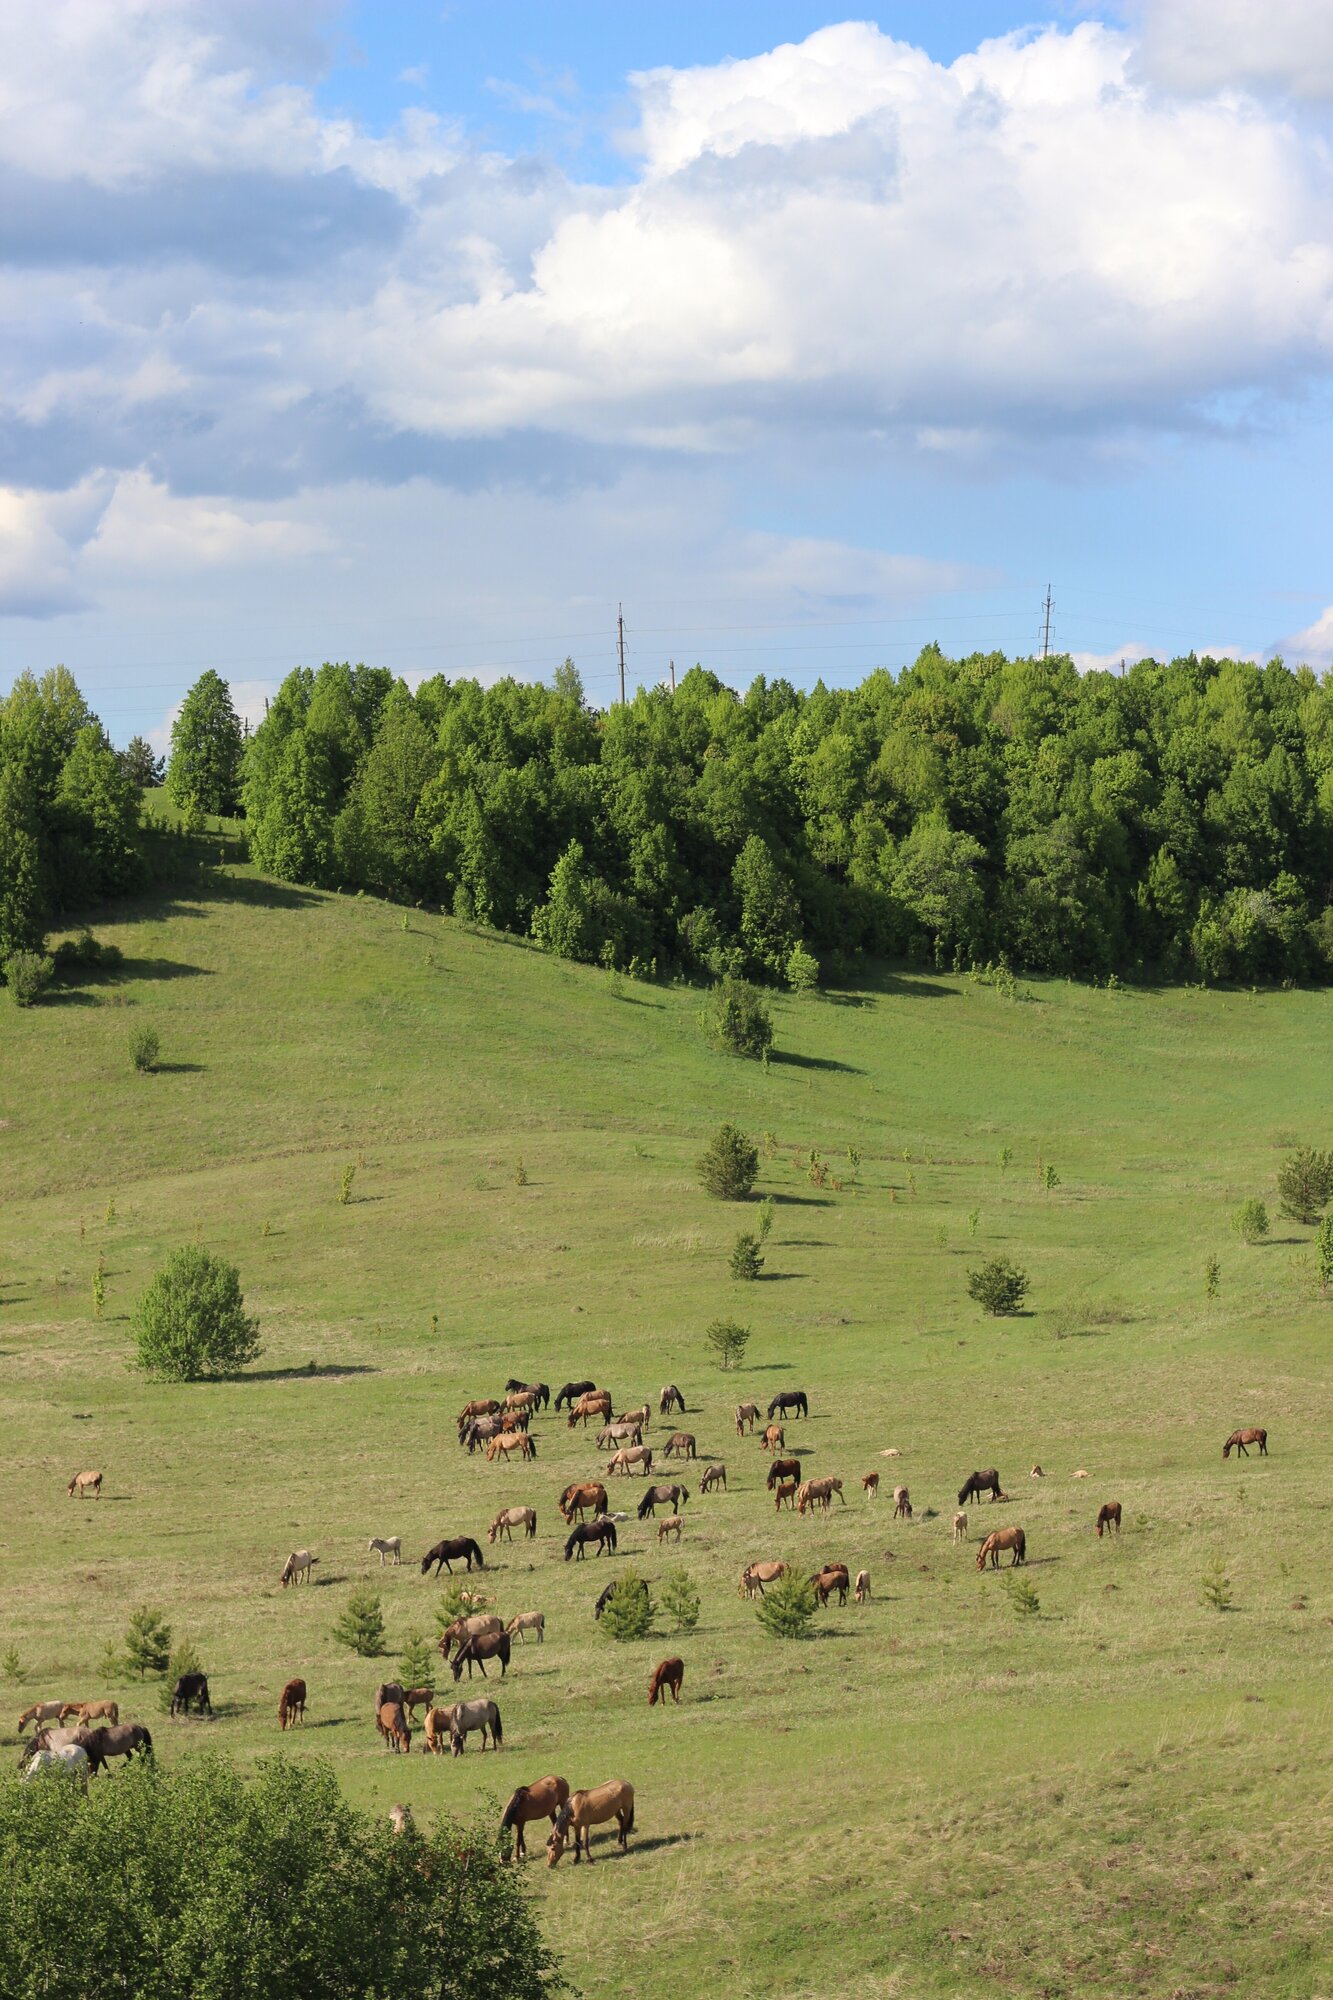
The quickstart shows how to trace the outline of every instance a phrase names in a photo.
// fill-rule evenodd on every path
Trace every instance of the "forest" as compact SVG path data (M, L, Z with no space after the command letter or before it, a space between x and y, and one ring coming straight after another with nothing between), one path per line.
M564 957L628 969L803 983L844 976L859 952L950 968L1000 961L1035 973L1244 981L1325 980L1333 967L1333 675L1199 656L1081 675L1069 658L947 657L933 644L897 676L880 669L851 689L801 689L761 676L739 695L702 667L602 713L590 706L570 660L545 684L428 679L413 691L386 669L333 663L289 674L256 732L246 739L216 673L195 685L175 726L166 787L186 812L242 812L253 861L292 883L383 895L526 936ZM66 674L21 678L0 709L0 955L25 944L61 911L135 886L136 771L111 746Z

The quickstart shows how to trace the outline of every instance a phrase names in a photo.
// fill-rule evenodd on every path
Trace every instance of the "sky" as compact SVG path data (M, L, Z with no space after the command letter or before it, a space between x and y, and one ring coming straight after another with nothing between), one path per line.
M908 0L855 16L794 0L486 0L0 0L0 686L61 661L73 671L117 743L140 731L162 745L187 685L214 666L252 721L290 668L338 658L386 665L405 676L546 677L568 653L597 703L615 698L620 605L631 687L701 661L737 686L759 673L844 685L937 641L950 653L1038 647L1049 586L1051 644L1086 667L1191 650L1333 663L1333 589L1325 493L1333 430L1333 12L1327 0L1055 0L1031 12L1002 0Z

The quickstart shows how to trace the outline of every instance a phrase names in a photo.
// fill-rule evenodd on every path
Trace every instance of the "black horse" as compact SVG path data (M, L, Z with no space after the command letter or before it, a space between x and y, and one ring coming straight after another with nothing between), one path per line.
M608 1544L612 1551L617 1550L617 1533L615 1524L603 1515L589 1524L580 1523L574 1528L566 1542L564 1550L564 1558L567 1563L575 1554L580 1561L584 1559L586 1545L594 1542L598 1544L598 1555L602 1554Z
M674 1511L688 1502L690 1492L683 1485L662 1484L647 1487L638 1506L637 1514L639 1521L655 1516L656 1505L670 1506Z
M596 1600L594 1607L594 1618L600 1619L613 1592L620 1587L621 1578L607 1584ZM633 1586L646 1600L650 1596L647 1582L641 1578L633 1578Z
M997 1469L988 1469L983 1471L973 1471L960 1490L958 1496L958 1505L963 1507L970 1499L979 1498L984 1492L989 1492L993 1503L998 1499L1002 1490L999 1475Z
M179 1676L175 1684L170 1704L170 1714L174 1716L179 1712L189 1715L191 1700L195 1703L197 1712L202 1713L205 1709L212 1714L207 1677L201 1672L189 1672Z
M767 1415L770 1421L778 1412L785 1416L793 1411L803 1418L807 1418L809 1414L808 1398L805 1392L797 1390L778 1392L768 1404Z
M482 1636L469 1636L461 1642L450 1665L455 1683L461 1679L463 1666L466 1662L470 1680L474 1663L486 1678L486 1659L499 1659L501 1666L501 1677L505 1677L511 1656L511 1640L507 1633Z
M550 1392L549 1385L542 1383L527 1383L515 1378L509 1378L505 1385L505 1394L529 1392L535 1396L534 1408L540 1410L550 1404Z
M566 1402L571 1408L579 1397L594 1390L597 1385L591 1380L575 1382L567 1382L557 1393L554 1400L554 1410L559 1411Z
M442 1539L421 1559L421 1574L428 1574L434 1563L437 1576L441 1565L452 1575L452 1560L465 1560L468 1571L472 1570L474 1557L478 1568L486 1568L480 1545L473 1539L466 1536Z

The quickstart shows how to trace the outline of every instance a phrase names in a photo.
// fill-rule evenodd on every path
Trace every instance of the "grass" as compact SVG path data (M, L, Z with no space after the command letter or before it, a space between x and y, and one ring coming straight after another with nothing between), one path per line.
M1322 1538L1333 1307L1313 1295L1308 1231L1281 1224L1263 1247L1237 1245L1227 1222L1241 1198L1266 1195L1292 1138L1326 1144L1329 995L1116 991L1029 981L1022 1005L964 979L878 975L863 991L775 1003L779 1054L765 1071L702 1046L693 991L621 983L413 910L286 889L233 866L96 928L125 951L124 967L31 1010L0 1009L0 1491L4 1628L23 1670L5 1697L116 1693L172 1759L219 1746L246 1762L277 1748L277 1693L292 1673L310 1683L309 1725L284 1750L328 1756L357 1803L494 1808L517 1782L560 1769L577 1785L620 1774L636 1784L639 1830L626 1860L528 1872L544 1921L582 1991L773 1996L1300 1996L1333 1992L1327 1945L1333 1595ZM497 1468L458 1453L453 1413L509 1377L606 1381L621 1409L678 1380L702 1456L727 1460L730 1492L690 1498L680 1550L630 1516L615 1560L563 1564L555 1495L598 1463L593 1438L540 1418L536 1464ZM547 1645L522 1647L502 1688L503 1756L390 1759L371 1728L371 1692L440 1598L415 1561L441 1533L484 1534L494 1512L525 1501L539 1509L539 1539L489 1550L485 1582L501 1612L545 1611ZM195 1239L237 1261L267 1352L246 1379L167 1388L128 1372L131 1306L169 1247ZM825 1520L774 1517L757 1442L734 1437L733 1404L800 1385L812 1406L786 1439L845 1481L849 1504ZM103 1686L101 1653L145 1600L195 1643L212 1679L216 1721L170 1722L154 1685ZM871 1571L873 1603L822 1612L808 1644L769 1641L735 1587L744 1562L771 1554ZM692 1163L723 1120L779 1140L754 1193L775 1203L763 1277L741 1293L726 1271L734 1236L758 1211L704 1199ZM613 1646L592 1622L591 1601L617 1566L691 1572L704 1601L697 1631ZM998 1577L975 1572L976 1530L1018 1519L1040 1613L1020 1616ZM1032 1279L1025 1316L991 1321L966 1298L967 1271L1009 1255ZM361 1661L331 1637L352 1588L382 1590L391 1652ZM1014 1505L971 1508L971 1546L951 1545L955 1491L969 1469L998 1464ZM709 1322L734 1315L753 1328L744 1365L722 1374L703 1342ZM681 1708L647 1708L650 1667L672 1651L687 1661ZM1268 1425L1272 1457L1222 1464L1221 1439L1252 1421ZM128 1028L149 1018L163 1041L156 1075L131 1070ZM321 1555L311 1587L278 1589L284 1556L302 1545ZM67 1501L65 1482L84 1465L107 1471L101 1502ZM401 1533L405 1565L381 1572L367 1537ZM1101 1500L1123 1502L1123 1537L1095 1539ZM1201 1583L1223 1562L1233 1608L1213 1610ZM894 1480L910 1485L917 1518L891 1521ZM105 1317L91 1316L98 1252L105 1256ZM812 1148L844 1185L810 1185ZM880 1469L886 1497L866 1503L859 1474ZM1219 1297L1203 1296L1207 1255L1221 1259Z

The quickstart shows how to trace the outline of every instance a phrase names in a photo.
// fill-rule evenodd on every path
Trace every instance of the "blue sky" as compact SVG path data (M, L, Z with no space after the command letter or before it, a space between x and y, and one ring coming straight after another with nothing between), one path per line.
M845 682L937 639L950 651L1031 649L1049 581L1055 642L1085 663L1203 648L1330 662L1333 621L1326 501L1333 322L1333 10L1321 0L1068 0L1037 12L964 0L855 13L792 3L643 5L225 0L0 0L0 254L6 265L0 369L0 682L62 660L78 674L116 739L164 731L185 687L208 664L226 674L252 716L291 665L350 656L404 672L543 675L572 652L596 700L613 695L616 604L624 601L632 680L701 659L738 685L760 671Z

